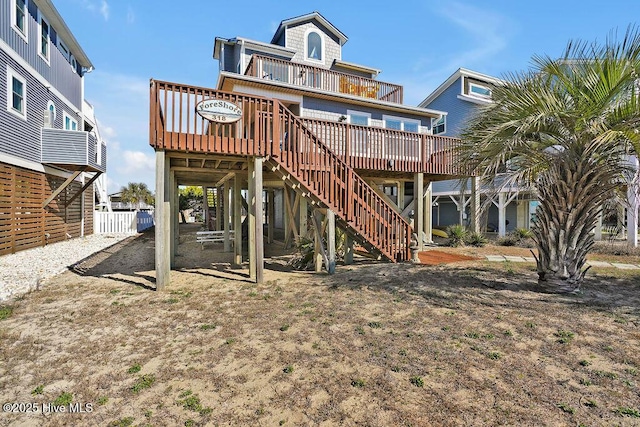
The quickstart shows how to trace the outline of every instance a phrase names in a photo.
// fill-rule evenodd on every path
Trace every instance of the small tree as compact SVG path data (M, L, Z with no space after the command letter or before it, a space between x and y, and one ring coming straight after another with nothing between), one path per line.
M153 195L145 183L128 183L126 187L122 187L120 192L121 194L121 200L126 203L130 203L136 206L136 210L140 210L142 204L153 205L154 203L154 197Z
M593 230L605 201L631 181L632 170L628 162L628 155L640 153L640 105L638 96L640 72L640 33L631 27L621 41L612 36L602 45L579 42L570 42L562 58L535 57L533 71L508 77L503 85L497 85L493 91L493 102L480 110L463 133L463 142L460 152L462 160L484 179L490 181L500 172L505 179L505 186L515 184L536 189L540 201L532 230L538 253L537 261L538 283L545 288L561 292L577 291L584 280L586 255L594 243Z

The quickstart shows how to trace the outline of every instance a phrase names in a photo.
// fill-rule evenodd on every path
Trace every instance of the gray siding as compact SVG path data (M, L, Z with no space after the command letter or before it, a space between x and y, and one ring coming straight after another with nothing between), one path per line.
M303 107L305 110L304 117L315 117L319 118L323 116L333 116L347 115L347 110L355 110L371 114L371 120L381 123L383 119L383 115L388 115L417 120L421 121L421 126L430 127L431 123L431 119L418 116L406 114L401 114L397 112L357 105L353 105L327 100L307 97L303 97Z
M80 110L82 106L82 80L80 75L72 70L70 63L57 48L57 34L52 27L50 33L50 60L48 65L38 54L38 43L39 35L37 6L33 2L29 2L28 8L29 10L26 18L28 29L28 43L13 29L11 21L11 0L0 0L0 38L15 51L32 67L65 97Z
M53 127L61 129L63 125L63 111L65 111L81 125L80 117L64 103L47 90L47 88L4 52L0 50L0 124L0 152L16 156L23 159L40 163L41 156L41 135L40 130L44 124L43 114L47 107L47 103L51 100L56 107L56 115ZM15 116L7 111L7 65L14 71L26 80L26 103L27 121Z
M334 60L341 58L341 47L337 38L325 27L314 20L286 28L286 47L297 50L292 60L298 62L302 62L325 68L330 68ZM311 28L315 29L323 35L324 51L324 56L321 64L317 61L305 61L306 57L306 53L304 48L305 44L305 32Z
M52 129L42 128L42 162L54 164L66 164L87 165L87 133L80 131L69 131L58 129Z
M477 105L457 98L461 93L461 83L460 78L442 93L442 94L424 108L434 109L447 112L446 125L446 131L444 135L449 136L458 137L462 129L477 107Z
M226 44L224 46L224 71L233 72L237 72L237 64L235 55L236 45Z

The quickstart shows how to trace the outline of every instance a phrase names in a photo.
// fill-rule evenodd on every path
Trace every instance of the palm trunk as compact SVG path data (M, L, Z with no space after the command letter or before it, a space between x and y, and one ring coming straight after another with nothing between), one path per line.
M532 229L538 250L537 264L538 282L543 290L561 293L578 291L584 279L588 267L584 268L587 254L595 242L592 231L596 225L601 208L604 196L598 187L600 182L597 171L581 167L580 163L563 162L550 170L536 184L541 202L536 211L537 219Z

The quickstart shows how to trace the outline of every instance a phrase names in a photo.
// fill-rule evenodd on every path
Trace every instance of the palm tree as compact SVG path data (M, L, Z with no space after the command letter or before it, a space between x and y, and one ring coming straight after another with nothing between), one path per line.
M122 187L120 192L121 194L121 200L126 203L130 203L136 206L136 210L140 209L143 203L150 205L154 203L154 199L153 195L145 183L133 183L129 182L126 187Z
M462 134L461 159L484 180L489 182L500 172L505 179L504 186L515 184L536 189L540 201L532 230L538 251L537 262L538 283L547 290L570 292L578 290L588 269L584 269L587 253L594 244L593 231L604 202L630 182L633 171L628 162L629 155L640 153L640 113L638 101L638 88L640 65L640 32L630 27L621 41L613 32L603 45L580 42L570 42L561 58L555 59L545 56L534 57L532 71L508 76L502 84L493 89L493 103L480 110Z

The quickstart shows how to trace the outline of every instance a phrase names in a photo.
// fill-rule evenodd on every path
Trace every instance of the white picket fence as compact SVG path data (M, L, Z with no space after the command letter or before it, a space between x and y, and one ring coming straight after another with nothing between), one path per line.
M153 217L149 214L145 212L104 212L94 211L94 234L100 234L115 233L134 234L150 227L153 226Z

